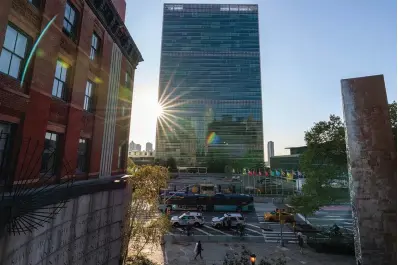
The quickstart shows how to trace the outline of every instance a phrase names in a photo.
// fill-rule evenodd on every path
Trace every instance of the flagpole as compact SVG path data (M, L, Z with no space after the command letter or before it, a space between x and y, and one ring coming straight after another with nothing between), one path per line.
M282 198L283 196L283 174L281 174L281 178L282 188ZM283 172L283 171L282 170L282 172Z

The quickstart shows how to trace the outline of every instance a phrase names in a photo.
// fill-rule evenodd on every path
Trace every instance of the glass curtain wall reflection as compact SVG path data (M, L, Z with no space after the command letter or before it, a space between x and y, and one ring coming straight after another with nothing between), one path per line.
M159 102L163 109L163 115L158 118L156 147L158 159L174 158L179 166L207 166L210 172L223 172L232 168L236 171L264 161L263 140L262 107L258 13L257 5L164 4L164 9L159 89Z

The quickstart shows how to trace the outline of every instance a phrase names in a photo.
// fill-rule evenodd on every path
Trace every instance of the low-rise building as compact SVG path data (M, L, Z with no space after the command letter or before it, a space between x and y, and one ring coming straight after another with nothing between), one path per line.
M154 164L155 158L155 151L148 151L150 152L144 151L129 151L129 159L137 165L143 165Z
M274 156L270 157L270 161L269 161L271 169L276 169L295 170L299 170L300 158L303 153L307 150L307 146L302 146L298 147L289 147L284 149L290 149L290 155L286 155Z

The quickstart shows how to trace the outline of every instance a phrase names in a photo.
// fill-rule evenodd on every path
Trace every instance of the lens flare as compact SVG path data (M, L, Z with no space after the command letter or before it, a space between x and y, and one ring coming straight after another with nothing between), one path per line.
M157 103L156 110L155 110L157 118L159 118L163 116L164 112L163 106L159 103Z

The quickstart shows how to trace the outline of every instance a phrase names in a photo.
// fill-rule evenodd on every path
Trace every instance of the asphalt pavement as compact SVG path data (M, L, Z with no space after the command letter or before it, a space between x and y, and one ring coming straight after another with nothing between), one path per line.
M314 226L325 227L330 227L335 224L342 228L346 229L349 232L353 232L352 214L351 207L348 203L343 205L330 205L322 207L319 211L315 212L313 216L307 217L307 222ZM297 215L302 219L304 220L304 217L301 215Z
M255 211L251 212L243 213L243 215L246 219L246 223L245 236L250 237L260 237L264 238L264 242L268 242L273 243L280 242L281 225L276 222L264 221L264 212L267 212L275 210L275 205L271 203L255 203ZM212 217L220 217L225 213L221 212L202 212L206 223L202 226L193 228L194 235L219 236L224 236L228 237L237 235L237 234L235 229L217 229L211 226L211 221ZM283 224L282 229L283 239L288 241L290 243L297 243L297 237L293 231L287 226ZM184 235L184 230L181 228L172 228L170 235ZM178 216L185 211L173 211L170 216Z

